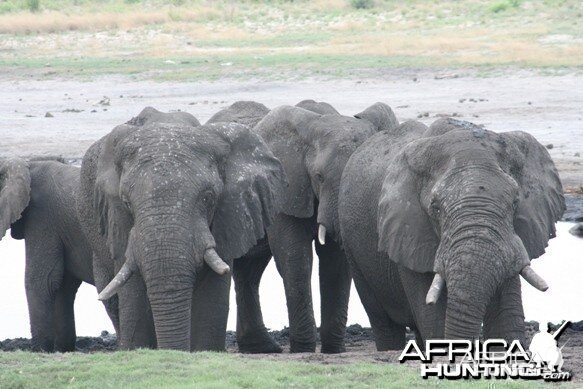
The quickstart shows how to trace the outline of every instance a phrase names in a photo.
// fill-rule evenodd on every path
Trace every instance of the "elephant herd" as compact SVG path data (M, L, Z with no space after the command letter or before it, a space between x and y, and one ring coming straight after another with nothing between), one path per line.
M93 144L86 152L80 169L51 158L0 157L0 236L10 227L13 238L25 240L26 258L25 282L34 350L43 351L70 351L75 349L74 298L81 281L95 285L117 332L119 348L166 348L184 350L224 350L231 274L235 284L237 308L237 342L241 353L277 353L283 350L269 335L263 322L258 289L262 274L272 257L284 282L289 319L291 352L315 352L317 335L311 297L312 244L319 258L321 309L321 352L343 353L350 285L353 280L370 321L378 350L403 349L406 327L413 329L419 341L436 338L475 339L483 337L525 340L520 275L538 290L547 290L546 282L530 268L530 260L542 255L565 208L561 183L548 151L531 136L521 131L496 133L471 123L448 118L436 120L429 128L417 121L399 122L389 106L379 102L353 116L343 116L328 104L307 99L294 106L282 106L271 110L256 102L240 101L216 113L205 125L186 112L163 113L149 107Z

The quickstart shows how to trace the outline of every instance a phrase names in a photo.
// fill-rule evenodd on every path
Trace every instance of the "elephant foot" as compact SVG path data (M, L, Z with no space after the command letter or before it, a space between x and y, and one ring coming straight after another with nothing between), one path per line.
M267 335L260 338L262 339L250 340L237 340L239 352L244 353L250 354L265 353L282 353L283 350L281 346L270 337Z
M314 353L316 350L316 342L302 342L294 341L290 339L290 352L293 353Z
M401 350L405 347L406 343L406 340L403 336L398 338L392 339L380 339L382 340L377 339L375 343L376 343L377 351Z
M323 343L321 347L321 353L330 354L335 354L347 352L344 344L340 344L328 345Z

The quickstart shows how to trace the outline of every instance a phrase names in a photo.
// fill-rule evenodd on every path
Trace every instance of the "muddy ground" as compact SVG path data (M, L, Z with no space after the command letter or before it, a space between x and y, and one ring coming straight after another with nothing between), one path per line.
M346 344L347 352L340 354L305 353L297 354L289 354L289 332L287 327L280 331L270 331L271 336L284 348L283 354L246 354L247 358L274 360L290 360L328 364L342 364L362 362L383 363L399 363L398 358L401 352L397 351L381 352L376 351L372 330L356 324L347 327L346 338ZM583 321L572 324L560 337L559 345L564 347L562 351L564 360L563 369L572 373L572 380L583 383ZM112 352L118 349L115 335L103 330L101 337L78 337L77 342L77 350L84 353L97 352ZM29 351L31 347L30 339L17 338L0 341L0 351L11 351L22 350ZM236 338L234 331L228 331L226 339L227 351L231 353L238 353ZM539 326L535 322L527 322L527 346ZM409 365L413 368L417 368L417 362L410 362ZM414 335L409 331L407 335L408 339L414 339ZM558 329L558 325L553 325L552 330Z

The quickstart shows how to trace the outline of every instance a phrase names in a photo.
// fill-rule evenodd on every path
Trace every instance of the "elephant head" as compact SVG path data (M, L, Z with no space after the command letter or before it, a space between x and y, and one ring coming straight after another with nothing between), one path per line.
M500 298L513 299L520 312L516 317L523 316L518 275L540 290L547 289L546 283L530 268L530 260L544 253L548 240L555 235L555 224L565 209L562 187L555 167L546 149L527 133L519 132L494 133L471 123L445 118L434 123L423 137L410 143L397 154L393 165L385 176L378 210L379 250L387 253L392 260L414 271L435 273L434 280L427 294L427 304L435 303L443 290L447 290L446 309L445 338L478 339L483 320L485 333L490 332L483 318L496 316L499 312L491 312L493 300L502 287L508 289L509 281L513 280L510 292Z
M386 104L376 103L363 112L352 117L342 116L337 113L324 115L301 108L290 106L281 106L271 111L253 130L264 139L283 166L290 185L284 196L283 213L300 218L307 218L312 216L317 205L318 239L324 245L326 233L339 241L339 225L337 207L341 175L348 160L354 151L368 138L378 131L387 130L398 124L393 112Z
M21 215L27 207L30 200L31 180L28 162L20 158L15 157L11 158L0 158L0 240L13 223L20 219ZM12 235L16 238L16 232L12 230Z
M230 123L237 123L253 127L264 117L269 113L269 109L264 105L260 103L252 101L237 101L230 106L214 114L207 122L206 124L223 122Z
M129 120L126 124L137 126L144 126L148 124L154 123L177 124L182 124L195 127L200 126L200 122L195 117L188 113L179 111L177 112L164 113L152 107L146 107L135 117Z
M339 112L332 106L328 103L324 102L317 102L313 100L304 100L295 105L297 107L302 108L310 111L324 115L327 114L339 114Z
M126 125L119 126L91 147L83 161L81 175L82 196L93 200L93 213L99 222L100 232L120 270L108 286L101 291L99 298L104 301L114 295L133 274L139 273L145 283L154 321L158 347L190 350L191 297L198 275L205 264L220 275L229 272L229 261L245 254L264 234L265 229L278 211L286 182L281 165L260 138L244 126L233 123L220 123L193 127L177 124L155 123L141 127Z

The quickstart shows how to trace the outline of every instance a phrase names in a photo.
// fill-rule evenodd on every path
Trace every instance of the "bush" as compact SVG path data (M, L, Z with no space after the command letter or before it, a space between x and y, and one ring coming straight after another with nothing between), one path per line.
M35 12L39 11L40 7L40 0L26 0L26 3L27 7L31 12Z
M358 9L370 9L374 7L374 0L350 0L350 3L353 8Z
M492 3L492 4L489 8L491 12L497 13L505 11L510 8L516 8L520 6L520 0L499 0Z

